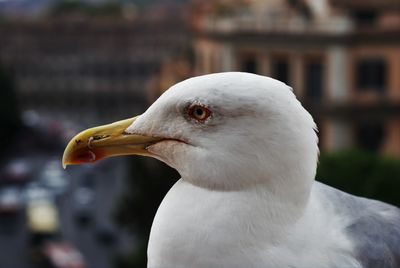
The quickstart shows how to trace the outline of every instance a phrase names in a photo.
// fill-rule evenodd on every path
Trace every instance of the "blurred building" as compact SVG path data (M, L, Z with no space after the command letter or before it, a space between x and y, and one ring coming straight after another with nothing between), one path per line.
M190 44L186 24L181 14L169 15L170 10L159 8L151 11L149 16L138 15L133 18L93 18L72 15L51 17L26 21L8 21L0 23L0 64L11 70L14 76L21 110L33 110L61 118L78 121L86 121L92 124L112 121L140 113L146 106L146 87L149 79L160 71L162 63L177 55L182 54Z
M284 82L293 87L296 94L306 107L313 115L320 129L320 145L322 149L331 150L352 147L360 147L388 154L400 156L400 1L396 0L267 0L211 0L213 1L195 1L197 8L192 21L196 31L195 45L196 72L200 74L223 71L246 71L271 76Z

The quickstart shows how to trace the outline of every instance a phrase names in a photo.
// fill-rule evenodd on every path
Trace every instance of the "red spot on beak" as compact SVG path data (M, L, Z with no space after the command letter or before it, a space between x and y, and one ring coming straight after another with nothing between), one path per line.
M80 163L93 162L96 160L96 154L90 150L86 150L81 152L80 152L74 157L76 161Z

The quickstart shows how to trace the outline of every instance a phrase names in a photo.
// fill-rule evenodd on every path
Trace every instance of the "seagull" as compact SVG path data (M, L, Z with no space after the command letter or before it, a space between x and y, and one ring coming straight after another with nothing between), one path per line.
M190 78L171 87L140 116L85 130L74 137L66 147L63 157L63 165L92 163L107 157L123 155L142 155L152 157L164 162L178 171L181 176L164 198L159 207L153 222L148 245L148 268L154 268L222 268L283 268L351 268L355 267L372 268L389 268L400 267L400 209L378 201L354 196L315 181L315 176L319 153L316 126L311 115L304 109L289 86L277 80L263 76L239 72L224 72Z

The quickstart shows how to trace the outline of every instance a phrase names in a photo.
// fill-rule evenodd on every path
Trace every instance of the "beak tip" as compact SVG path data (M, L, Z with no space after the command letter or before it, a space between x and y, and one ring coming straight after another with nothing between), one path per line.
M64 170L65 170L68 165L70 164L68 160L70 158L69 153L71 150L69 148L70 146L68 145L63 154L61 163Z

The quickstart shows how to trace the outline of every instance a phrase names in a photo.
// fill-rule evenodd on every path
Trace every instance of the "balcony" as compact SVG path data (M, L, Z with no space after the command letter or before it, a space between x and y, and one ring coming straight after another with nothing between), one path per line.
M269 16L240 15L242 16L224 17L204 17L201 30L208 32L227 34L227 33L242 32L269 33L289 33L298 34L300 33L305 34L309 33L312 34L320 33L327 34L342 34L350 32L353 28L351 21L344 17L336 17L324 20L325 21L318 21L308 20L302 17L282 18L279 16L275 16L267 17Z

